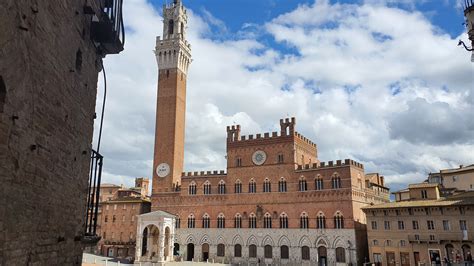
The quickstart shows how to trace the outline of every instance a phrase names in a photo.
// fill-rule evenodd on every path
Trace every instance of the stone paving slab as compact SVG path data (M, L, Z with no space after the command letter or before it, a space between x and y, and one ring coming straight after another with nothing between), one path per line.
M128 264L124 263L114 262L112 258L85 253L83 255L83 261L82 266L96 266L100 265L115 266L129 266L133 265L138 266L159 266L158 262L153 265L152 263L142 263ZM165 265L168 266L216 266L231 265L229 264L214 263L198 262L189 262L166 262Z

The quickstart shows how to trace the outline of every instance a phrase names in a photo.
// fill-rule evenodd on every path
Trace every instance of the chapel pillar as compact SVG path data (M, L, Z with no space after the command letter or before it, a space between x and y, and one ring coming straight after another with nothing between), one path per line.
M165 236L162 232L162 234L160 234L158 241L158 254L159 260L160 262L164 261L164 257L165 243Z

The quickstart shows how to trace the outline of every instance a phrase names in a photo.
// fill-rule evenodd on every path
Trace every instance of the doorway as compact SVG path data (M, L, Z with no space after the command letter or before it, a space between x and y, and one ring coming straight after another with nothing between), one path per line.
M109 248L108 251L108 257L113 257L114 255L114 249L113 248Z
M205 243L202 246L202 258L205 263L209 258L209 244Z
M404 252L400 252L400 265L403 266L410 266L410 264L409 253Z
M318 247L318 265L321 266L327 266L327 251L326 247L322 246Z
M190 243L188 243L187 246L187 259L185 260L189 261L192 261L194 258L194 244Z
M173 254L175 256L179 256L180 254L180 245L178 243L174 243Z
M446 250L446 256L449 262L454 262L454 248L452 244L448 244L445 246Z
M414 257L415 265L419 265L420 260L420 256L419 252L414 252Z
M441 265L441 260L440 251L438 250L429 250L430 259L431 265Z
M395 266L396 264L395 257L395 253L393 252L386 252L387 265L390 266Z

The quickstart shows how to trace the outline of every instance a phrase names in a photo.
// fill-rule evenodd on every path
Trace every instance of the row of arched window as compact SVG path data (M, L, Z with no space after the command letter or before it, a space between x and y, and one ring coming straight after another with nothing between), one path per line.
M321 212L319 212L313 226L311 223L307 213L303 212L300 216L299 221L299 228L304 229L312 228L323 229L327 228L325 215ZM240 213L238 213L234 216L233 223L233 227L229 228L243 228L243 220L247 220L247 228L257 228L257 217L253 212L244 219ZM338 210L333 217L333 229L344 229L344 217ZM272 215L268 212L263 215L263 228L271 228L274 227ZM278 219L279 228L288 228L288 215L285 213L281 213ZM202 216L201 223L201 228L211 228L211 218L207 213ZM224 214L220 213L217 218L216 228L226 228L226 220ZM190 214L187 219L187 228L196 228L196 219L194 214ZM180 228L181 224L180 218L176 218L176 228Z
M346 263L346 256L345 249L341 247L337 247L335 251L336 253L336 263ZM300 250L301 252L301 259L306 261L311 260L311 251L310 247L306 246L302 246ZM289 259L289 255L290 251L289 246L285 245L279 246L280 252L280 259ZM248 246L248 258L258 258L257 247L254 243ZM265 245L263 250L265 259L273 259L273 246L269 245ZM223 244L218 244L217 247L216 253L218 257L224 257L226 254L226 246ZM323 246L316 248L320 259L327 260L327 249ZM243 256L242 253L242 245L238 244L235 244L233 257L239 258ZM194 244L188 244L188 250L190 246L194 249ZM206 243L202 246L206 245L209 248L209 244ZM175 244L175 250L177 245Z
M337 189L342 187L341 177L337 176L333 176L331 179L331 189ZM278 183L277 192L288 192L288 187L286 179L282 177ZM298 191L308 191L308 184L307 180L302 176L298 181ZM319 177L314 180L314 190L324 190L324 182L322 178ZM226 185L224 180L220 180L217 187L217 194L227 194ZM210 181L206 180L203 185L203 194L207 195L212 194L212 186ZM272 184L268 178L266 178L263 183L262 192L269 193L267 192L272 192ZM248 184L248 193L257 193L257 184L255 180L251 179ZM243 193L243 186L241 181L237 180L234 184L234 193L238 194ZM192 181L188 187L188 194L193 195L197 194L197 185L195 181Z

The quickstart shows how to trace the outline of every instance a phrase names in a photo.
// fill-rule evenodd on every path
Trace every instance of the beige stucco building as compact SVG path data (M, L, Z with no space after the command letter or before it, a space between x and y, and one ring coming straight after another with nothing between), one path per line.
M370 260L377 265L439 265L447 263L458 263L472 260L471 249L473 248L474 230L474 191L455 193L446 197L440 197L440 185L430 183L411 184L407 189L395 192L396 201L363 208L367 218L367 228Z
M474 164L466 166L460 165L460 168L446 169L440 170L440 172L434 173L430 173L428 178L428 182L438 184L447 192L458 191L470 191L474 190Z

